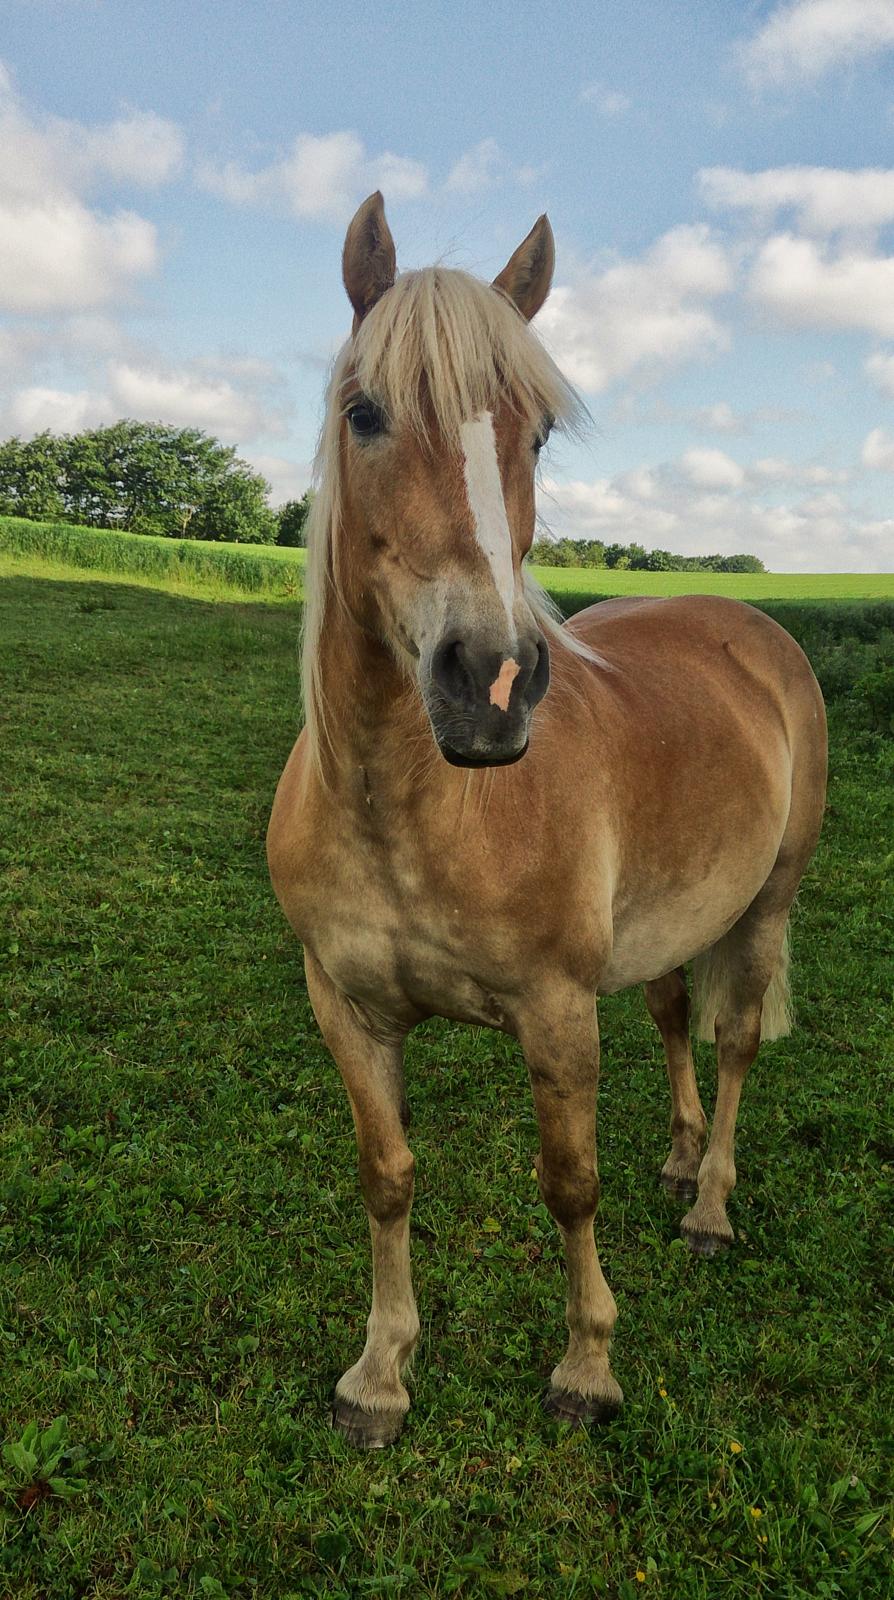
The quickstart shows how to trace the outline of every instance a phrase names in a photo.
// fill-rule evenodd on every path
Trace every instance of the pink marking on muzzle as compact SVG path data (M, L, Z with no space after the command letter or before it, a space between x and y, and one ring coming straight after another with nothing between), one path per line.
M512 685L520 670L519 664L510 658L503 662L499 674L490 687L489 694L490 704L498 707L506 713L508 708Z

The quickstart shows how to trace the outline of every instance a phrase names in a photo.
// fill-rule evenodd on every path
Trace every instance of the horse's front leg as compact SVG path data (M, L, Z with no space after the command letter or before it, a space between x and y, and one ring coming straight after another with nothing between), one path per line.
M540 1151L535 1163L542 1197L562 1233L566 1257L569 1342L566 1355L553 1372L544 1408L559 1419L577 1425L589 1414L601 1421L617 1413L623 1393L610 1371L608 1345L616 1317L616 1303L601 1271L592 1228L599 1194L596 1158L596 1105L599 1065L599 1039L594 996L589 992L554 988L527 1016L518 1019L518 1031L529 1072L539 1125Z
M401 1431L410 1402L401 1375L419 1336L419 1322L412 1286L409 1250L410 1212L413 1192L414 1162L403 1131L406 1114L403 1072L403 1041L383 1042L366 1031L346 997L334 986L310 952L304 952L309 995L320 1029L339 1069L349 1096L357 1136L360 1182L372 1237L373 1293L365 1347L358 1361L338 1380L332 1423L350 1442L363 1448L379 1448L391 1443Z

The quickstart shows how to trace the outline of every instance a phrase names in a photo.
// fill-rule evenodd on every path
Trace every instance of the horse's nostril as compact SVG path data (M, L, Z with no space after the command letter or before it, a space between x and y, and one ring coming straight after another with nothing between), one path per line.
M529 703L533 707L543 698L549 685L550 669L549 649L545 639L541 635L537 642L537 658L528 688Z
M432 678L450 704L457 706L467 706L474 700L474 681L463 660L464 652L462 640L454 639L441 643L433 657L431 667Z

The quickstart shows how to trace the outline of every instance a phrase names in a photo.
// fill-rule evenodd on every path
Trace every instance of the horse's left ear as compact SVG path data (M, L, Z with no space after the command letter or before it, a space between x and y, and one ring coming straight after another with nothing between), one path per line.
M507 294L528 322L534 317L545 301L550 289L555 263L555 249L553 233L547 216L543 213L495 280L493 285Z
M343 279L347 293L355 312L354 331L372 307L393 284L396 276L396 255L394 243L385 217L383 195L377 190L360 206L348 228L343 253Z

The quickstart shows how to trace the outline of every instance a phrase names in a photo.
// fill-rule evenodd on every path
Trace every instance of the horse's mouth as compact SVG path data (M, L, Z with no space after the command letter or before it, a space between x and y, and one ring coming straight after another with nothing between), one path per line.
M521 748L517 751L508 755L478 756L463 754L445 742L439 741L438 747L442 755L451 765L464 768L491 768L512 765L521 760L527 752L529 742L527 738Z

